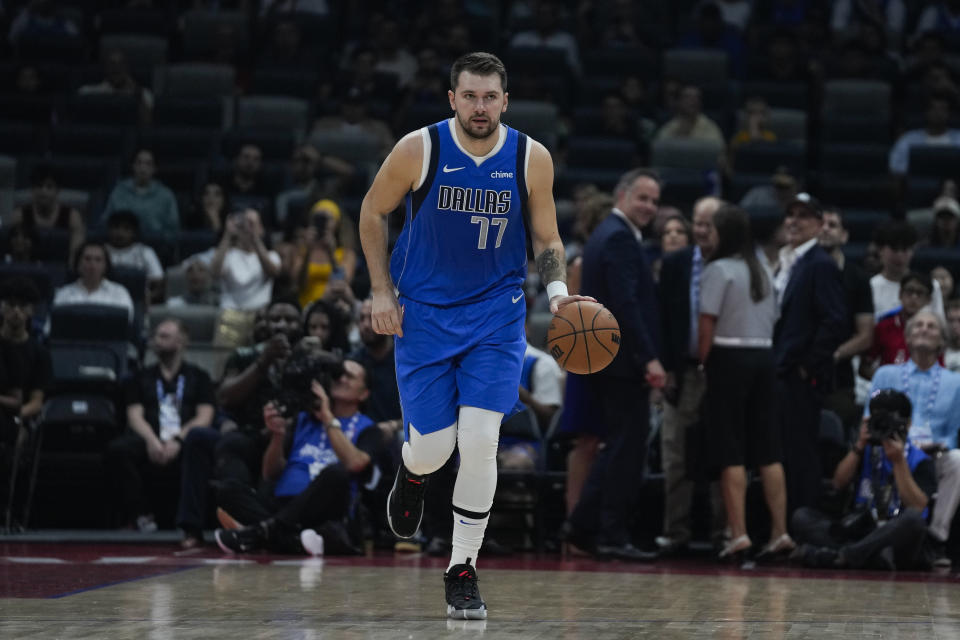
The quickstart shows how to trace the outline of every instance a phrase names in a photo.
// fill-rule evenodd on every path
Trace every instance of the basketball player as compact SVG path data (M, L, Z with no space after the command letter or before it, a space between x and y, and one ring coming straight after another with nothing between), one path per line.
M558 233L552 192L553 166L549 152L539 143L499 122L508 105L507 78L503 63L493 54L477 52L464 55L452 65L449 101L454 117L405 135L386 158L362 204L359 227L372 285L372 322L377 333L396 335L396 369L405 427L404 458L387 502L388 521L396 536L411 538L420 527L427 476L441 467L458 446L460 466L453 495L453 552L445 577L447 612L452 618L483 619L488 615L477 586L476 563L496 488L496 457L501 419L516 403L525 347L523 284L526 273L527 245L531 240L538 270L547 287L552 312L573 301L594 299L567 295L564 249ZM387 266L385 217L406 198L406 221Z

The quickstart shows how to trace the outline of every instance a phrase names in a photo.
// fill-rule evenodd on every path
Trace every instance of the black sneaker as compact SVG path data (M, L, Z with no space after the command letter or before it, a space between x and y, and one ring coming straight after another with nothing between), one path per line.
M414 536L419 528L424 513L424 493L427 482L427 476L418 476L411 473L401 464L393 486L388 496L387 509L387 516L389 525L394 534L401 538L410 538Z
M444 577L448 617L456 619L474 620L487 618L487 609L479 593L477 575L474 567L469 564L459 564L453 566L445 573Z
M253 552L266 546L268 538L267 532L261 524L231 530L218 528L215 532L215 539L219 547L226 553L232 554Z

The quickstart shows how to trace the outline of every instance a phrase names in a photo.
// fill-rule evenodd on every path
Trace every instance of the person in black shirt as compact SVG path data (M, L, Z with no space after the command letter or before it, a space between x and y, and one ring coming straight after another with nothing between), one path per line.
M125 393L129 431L110 442L105 455L105 467L116 493L125 523L135 522L140 531L156 530L156 523L144 496L143 471L176 468L184 439L192 429L210 426L214 416L214 391L209 375L200 368L185 361L183 355L188 337L183 325L176 319L166 319L157 324L151 342L151 347L159 362L141 370L127 382Z
M855 425L861 413L855 403L855 377L851 358L867 351L872 344L874 329L873 301L869 277L858 265L846 259L842 249L850 236L844 227L841 212L835 208L826 208L823 214L823 224L818 243L830 253L840 268L847 305L847 336L832 355L836 364L835 389L824 401L824 407L837 413L848 429Z
M51 362L49 352L29 334L35 307L40 301L40 294L33 282L23 276L7 279L0 288L0 313L3 321L0 327L0 341L4 354L4 360L9 366L8 374L12 377L11 382L22 391L18 412L20 420L24 423L39 416L43 408L44 392L51 379Z

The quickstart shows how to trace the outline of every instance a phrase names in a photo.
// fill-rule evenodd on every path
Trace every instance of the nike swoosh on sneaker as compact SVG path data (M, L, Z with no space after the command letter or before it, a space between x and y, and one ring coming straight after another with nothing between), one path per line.
M454 168L450 168L445 164L443 168L442 169L444 173L448 173L457 171L461 170L465 168L464 166Z
M519 296L510 298L514 304L517 303L523 296L522 292Z

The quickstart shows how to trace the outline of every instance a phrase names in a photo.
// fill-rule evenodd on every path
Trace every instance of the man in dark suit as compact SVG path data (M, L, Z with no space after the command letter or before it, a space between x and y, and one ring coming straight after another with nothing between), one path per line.
M641 245L641 231L655 215L659 206L660 186L657 176L648 170L636 169L624 174L615 190L615 206L611 214L596 228L584 248L581 293L594 297L611 311L619 322L622 340L616 359L602 372L586 377L599 419L604 421L606 446L595 461L580 498L566 526L567 539L578 547L594 548L598 556L630 560L649 560L655 556L633 547L630 538L631 517L636 514L647 450L646 442L649 429L649 387L663 388L665 373L658 358L659 320L654 282Z
M661 455L664 474L664 519L662 535L655 539L660 553L671 554L681 551L691 539L690 512L694 486L686 471L686 430L699 420L699 409L705 390L705 379L697 370L697 342L700 275L718 240L712 217L724 201L709 195L697 201L693 208L693 234L695 245L664 256L659 283L659 296L662 342L662 362L667 375L663 394L665 402L661 438ZM722 517L722 505L718 494L714 503Z
M815 507L820 495L821 469L817 445L823 396L832 390L834 379L834 354L846 335L847 319L845 295L840 271L835 261L817 242L823 223L823 212L818 202L803 192L787 205L784 222L787 245L781 249L774 280L780 312L774 335L774 348L777 360L778 394L780 422L783 433L784 458L787 486L788 513L802 506Z

